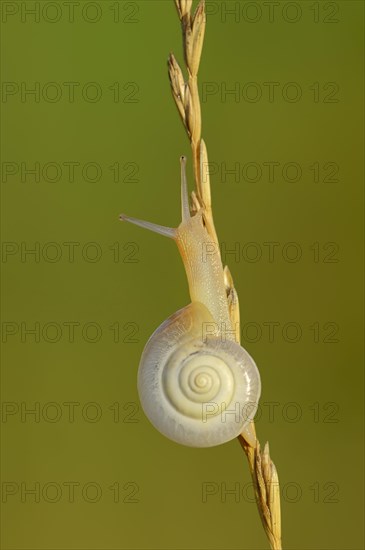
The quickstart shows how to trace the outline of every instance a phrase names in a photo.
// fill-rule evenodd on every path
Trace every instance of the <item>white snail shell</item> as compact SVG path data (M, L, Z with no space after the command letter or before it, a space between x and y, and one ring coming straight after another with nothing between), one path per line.
M141 358L138 374L138 391L143 410L153 425L168 438L183 445L195 447L209 447L225 443L237 437L252 420L256 412L261 390L260 375L252 358L242 347L232 340L224 340L222 336L210 337L203 341L203 323L213 319L204 304L193 302L170 317L154 332L147 343Z

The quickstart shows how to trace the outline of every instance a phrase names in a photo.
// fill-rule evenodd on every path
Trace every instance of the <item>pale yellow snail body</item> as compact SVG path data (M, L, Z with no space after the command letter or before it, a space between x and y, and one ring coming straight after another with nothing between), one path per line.
M138 391L143 410L153 425L168 438L181 444L194 447L209 447L228 442L243 432L247 439L251 440L250 424L256 412L261 389L259 372L252 358L236 341L229 313L222 263L218 252L205 226L203 208L191 216L189 205L185 169L185 158L181 157L181 184L182 220L177 229L163 227L121 214L121 219L173 238L176 242L183 260L188 280L191 303L171 316L152 334L143 351L138 372Z

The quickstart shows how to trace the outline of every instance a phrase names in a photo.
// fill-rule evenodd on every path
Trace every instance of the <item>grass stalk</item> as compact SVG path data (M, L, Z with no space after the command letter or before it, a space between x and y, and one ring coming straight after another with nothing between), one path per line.
M198 84L198 72L203 44L206 22L205 1L201 0L192 15L192 0L174 0L181 23L183 43L184 59L186 67L187 78L185 82L182 70L173 54L169 54L168 69L172 94L191 145L194 169L195 189L192 193L192 210L203 209L206 226L219 251L219 244L214 224L212 210L207 149L204 141L201 137L202 123ZM237 438L246 455L255 490L256 501L263 526L272 550L281 550L281 530L280 489L278 476L276 468L270 456L269 446L267 442L262 450L257 436L253 421L250 428L251 437L248 439L243 433ZM239 302L237 294L229 268L225 265L224 272L227 296L232 325L235 329L237 342L240 342L240 325Z

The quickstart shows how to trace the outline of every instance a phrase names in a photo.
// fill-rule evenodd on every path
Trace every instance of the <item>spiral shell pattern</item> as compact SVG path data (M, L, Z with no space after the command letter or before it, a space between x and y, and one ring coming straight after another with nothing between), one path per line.
M211 350L205 349L198 340L188 341L167 358L162 375L162 387L164 396L176 410L188 417L199 419L202 415L202 404L209 402L230 402L232 398L234 387L233 373L227 364L217 354L213 354Z
M143 353L138 373L138 390L143 410L153 425L164 435L180 444L196 447L209 447L224 443L238 436L255 415L261 388L259 372L252 358L243 348L233 341L215 337L203 341L201 337L202 324L209 314L204 306L194 303L174 314L157 329L148 342Z

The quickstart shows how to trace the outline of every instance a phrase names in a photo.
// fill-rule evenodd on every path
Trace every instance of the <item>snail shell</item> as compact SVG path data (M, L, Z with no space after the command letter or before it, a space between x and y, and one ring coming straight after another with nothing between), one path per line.
M252 358L242 347L232 340L224 340L221 335L203 339L204 323L212 322L213 318L206 307L200 302L193 302L184 308L178 311L161 324L148 341L142 355L138 372L138 391L143 410L150 421L160 432L173 441L187 446L200 447L209 447L222 444L237 437L251 421L256 412L261 389L259 372Z

